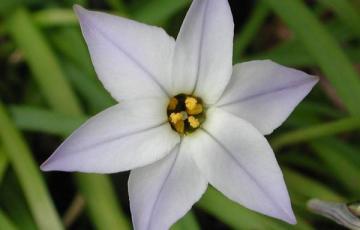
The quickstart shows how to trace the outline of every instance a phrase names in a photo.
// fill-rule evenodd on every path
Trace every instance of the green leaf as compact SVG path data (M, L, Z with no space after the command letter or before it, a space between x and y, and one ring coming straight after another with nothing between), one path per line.
M38 11L32 15L33 20L35 24L40 26L43 27L50 27L62 25L62 26L69 25L77 25L78 21L76 16L72 9L63 9L55 8L53 9L47 9Z
M350 62L334 39L329 34L320 22L315 17L302 1L296 0L288 1L268 0L264 0L289 26L295 33L297 37L303 44L307 51L311 54L330 81L336 90L339 96L343 101L345 105L352 115L360 115L360 108L359 104L360 98L360 79L358 75Z
M235 63L240 61L244 52L248 45L249 45L256 35L256 34L262 25L269 14L269 10L267 6L267 5L262 2L258 2L260 3L256 4L255 8L250 17L250 18L240 32L240 33L236 34L234 40L234 53L233 58Z
M8 158L16 173L32 213L39 228L44 230L51 229L63 229L60 219L51 200L44 181L40 173L38 166L32 157L32 155L22 136L15 127L13 123L8 116L6 110L0 102L0 139L3 145L5 153L6 153Z
M8 167L8 159L5 153L1 147L0 148L0 185L1 183L1 182Z
M359 38L360 38L360 14L354 8L350 3L348 0L320 0L319 2L324 5L332 9L339 17L344 23L346 25L347 25L352 32L356 33Z
M143 4L139 7L131 14L134 20L140 21L143 22L150 24L159 24L164 21L168 19L170 17L176 12L188 5L192 1L188 0L178 0L174 1L164 0L150 0Z
M223 222L231 227L235 229L263 229L265 225L269 229L288 229L283 225L288 225L282 223L279 221L263 215L249 210L243 207L236 203L231 201L224 196L213 188L208 188L208 190L197 204L200 208L212 215L216 217Z
M339 195L327 187L323 184L317 181L304 176L297 172L286 168L282 168L286 184L287 185L291 196L298 196L302 197L303 205L309 198L317 198L332 201L344 201L344 198Z
M0 188L0 198L1 206L7 216L9 216L17 228L21 229L32 230L37 230L39 229L36 225L28 207L25 197L24 197L15 174L11 169L4 179Z
M23 130L28 131L42 132L45 133L62 136L66 136L70 134L77 128L86 121L87 117L83 116L78 116L62 114L57 112L41 108L26 106L11 106L10 109L11 114L17 127Z
M11 17L8 23L11 34L17 42L19 47L25 55L27 61L33 72L33 76L37 82L45 98L54 110L70 115L77 115L81 116L82 112L74 93L68 84L57 60L43 36L32 23L31 17L25 9L21 8ZM93 218L94 223L98 229L130 229L126 217L124 217L117 201L115 193L108 178L104 175L95 176L88 174L75 174L79 188L85 199L88 204L87 208ZM92 193L93 188L96 188L96 192Z
M189 230L187 229L195 230L199 230L201 229L196 220L196 218L192 211L187 213L187 214L171 227L171 230Z
M51 106L64 113L72 113L69 111L75 111L76 113L80 113L80 108L75 96L71 89L66 83L63 77L62 71L56 59L47 44L44 38L33 24L30 16L26 10L20 7L8 20L7 25L11 35L24 55L33 73L34 78L42 89L42 92L48 100L48 102Z
M328 169L330 174L330 177L338 179L353 195L357 195L359 192L360 173L360 169L358 165L352 159L347 157L349 153L350 154L355 154L359 155L357 151L347 144L334 138L327 138L312 142L311 142L310 146L314 149L314 153L324 162Z
M15 230L17 229L13 223L5 213L1 210L0 211L0 229L7 230Z
M358 130L360 127L360 117L352 117L346 118L336 121L330 122L324 124L314 125L308 128L305 128L283 134L271 140L272 147L275 149L278 149L283 146L311 140L316 139L322 137L334 135L343 132Z

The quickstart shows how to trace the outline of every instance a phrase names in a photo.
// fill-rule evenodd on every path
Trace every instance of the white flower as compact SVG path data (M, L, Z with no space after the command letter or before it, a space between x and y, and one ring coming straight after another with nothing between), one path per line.
M317 78L298 71L281 66L270 61L252 61L232 66L233 19L227 0L194 0L186 17L176 41L159 28L103 13L85 10L79 6L75 7L96 72L105 87L120 103L93 117L66 140L42 166L42 170L48 171L53 170L101 173L114 173L132 169L129 181L129 195L134 228L159 230L167 229L187 212L206 190L208 182L231 199L248 208L293 224L296 222L282 174L270 146L263 135L269 134L282 123L317 82Z

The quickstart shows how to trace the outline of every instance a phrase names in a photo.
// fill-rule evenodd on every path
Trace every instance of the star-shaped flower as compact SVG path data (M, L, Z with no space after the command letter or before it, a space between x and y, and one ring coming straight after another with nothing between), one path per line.
M134 228L159 230L167 229L187 212L205 191L209 183L231 199L248 208L293 224L296 222L282 174L271 148L263 135L269 134L282 123L317 82L317 78L296 70L284 67L270 61L252 61L232 66L233 19L227 0L194 0L182 26L176 41L159 28L142 24L131 20L98 12L88 11L76 5L75 9L96 71L104 86L119 103L92 118L70 136L41 167L44 171L56 170L101 173L115 173L132 169L129 180L129 195Z

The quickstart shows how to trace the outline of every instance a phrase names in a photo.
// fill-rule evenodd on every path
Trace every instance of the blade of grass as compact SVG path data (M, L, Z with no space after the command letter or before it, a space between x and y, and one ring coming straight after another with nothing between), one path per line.
M0 229L7 230L15 230L17 229L13 223L5 213L1 210L0 211Z
M355 196L359 193L360 187L360 169L351 159L347 158L347 154L343 154L346 152L352 154L357 151L353 149L349 145L334 138L325 138L313 142L312 141L310 145L316 155L324 162L328 169L331 173L331 177L337 178L344 186L349 191Z
M8 23L9 29L11 34L18 44L20 49L26 54L26 59L33 72L33 76L36 80L47 101L56 110L68 115L81 115L81 109L74 94L66 81L59 64L42 35L33 24L30 15L25 9L21 8L14 13ZM110 181L106 176L93 176L89 174L75 174L78 186L88 205L87 207L94 223L98 229L130 229L127 220L123 215L116 201L116 197ZM95 188L96 192L91 191Z
M268 217L262 215L258 213L252 212L245 208L231 201L210 186L204 195L197 204L200 208L212 215L213 215L223 222L235 229L262 229L265 225L270 229L284 229L274 220Z
M23 138L14 125L8 116L4 106L0 103L0 139L8 158L16 173L32 213L39 228L44 230L51 229L63 229L60 219L51 200L44 181L40 173L37 165L33 159L30 151Z
M105 0L110 7L119 13L126 15L128 12L128 10L123 0Z
M348 0L320 0L319 2L324 5L332 9L339 17L344 23L346 25L350 28L352 32L356 33L359 38L360 38L360 14L353 7Z
M70 9L63 9L56 8L52 9L47 9L38 11L32 15L33 21L38 25L42 27L64 26L75 25L79 22L78 21L74 12Z
M305 5L302 1L296 0L288 1L268 0L264 0L289 26L295 33L298 38L307 50L314 58L337 91L338 95L343 101L345 105L352 115L360 115L360 108L359 104L360 96L360 80L358 75L350 62L334 39L326 30Z
M196 220L196 218L193 212L188 212L186 215L171 227L171 230L189 230L187 229L195 230L199 230L201 229Z
M334 135L342 132L358 130L360 129L360 117L351 117L349 118L345 118L340 120L318 125L314 125L308 128L301 129L287 133L281 135L271 140L271 145L275 150L287 145L307 141L326 136Z
M240 32L240 33L236 34L234 40L234 53L233 58L235 63L240 61L244 52L247 47L251 42L269 14L269 10L267 6L267 5L262 2L258 2L260 3L256 4L255 8L251 14L250 18Z
M7 27L11 35L15 40L18 46L24 55L26 60L27 61L37 83L42 89L43 95L47 98L50 105L60 111L67 113L72 113L69 111L75 111L76 113L80 113L79 104L75 97L75 96L71 89L66 83L63 78L61 69L47 44L45 40L32 23L31 19L27 11L23 8L19 8L8 20ZM59 91L60 88L63 93L59 94L53 93Z
M67 136L73 132L77 128L87 120L87 117L81 115L75 116L71 115L67 115L57 112L41 108L26 106L10 106L9 109L12 116L17 127L23 130L27 131L31 131L47 133L62 136Z
M243 57L242 61L259 60L270 59L283 65L295 67L312 67L316 66L316 60L310 55L308 51L302 48L302 44L296 40L289 40L291 41L286 41L275 47L267 51L259 53L249 56ZM355 63L360 62L360 47L355 46L353 47L346 47L343 49L347 56Z
M163 0L149 0L151 1L146 1L146 3L136 8L136 11L131 12L131 14L135 20L151 24L161 24L161 22L165 21L170 17L176 12L183 8L191 2L190 0L179 0L175 1Z
M3 181L2 185L0 188L0 198L1 206L4 211L13 221L19 229L33 230L37 230L39 229L36 225L33 218L27 205L14 171L10 171L6 176Z
M317 181L304 176L297 172L287 168L282 169L284 176L284 178L290 192L290 194L295 195L301 196L303 198L302 202L304 206L307 200L311 198L318 198L331 201L344 201L344 198L339 195L327 187L323 184Z
M8 167L8 159L5 153L1 147L0 148L0 185L1 183L3 178L6 171Z
M250 210L228 199L222 194L211 187L210 186L205 194L197 204L200 208L212 215L216 217L223 222L232 228L237 229L264 229L264 225L268 229L277 230L286 229L307 229L311 230L313 228L299 217L297 217L298 223L297 225L293 226L272 218Z

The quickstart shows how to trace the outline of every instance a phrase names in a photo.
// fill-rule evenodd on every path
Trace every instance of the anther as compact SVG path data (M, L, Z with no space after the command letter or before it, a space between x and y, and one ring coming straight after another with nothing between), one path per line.
M197 128L201 125L200 124L199 120L194 117L195 116L190 116L189 118L188 116L188 121L191 127L193 128Z

